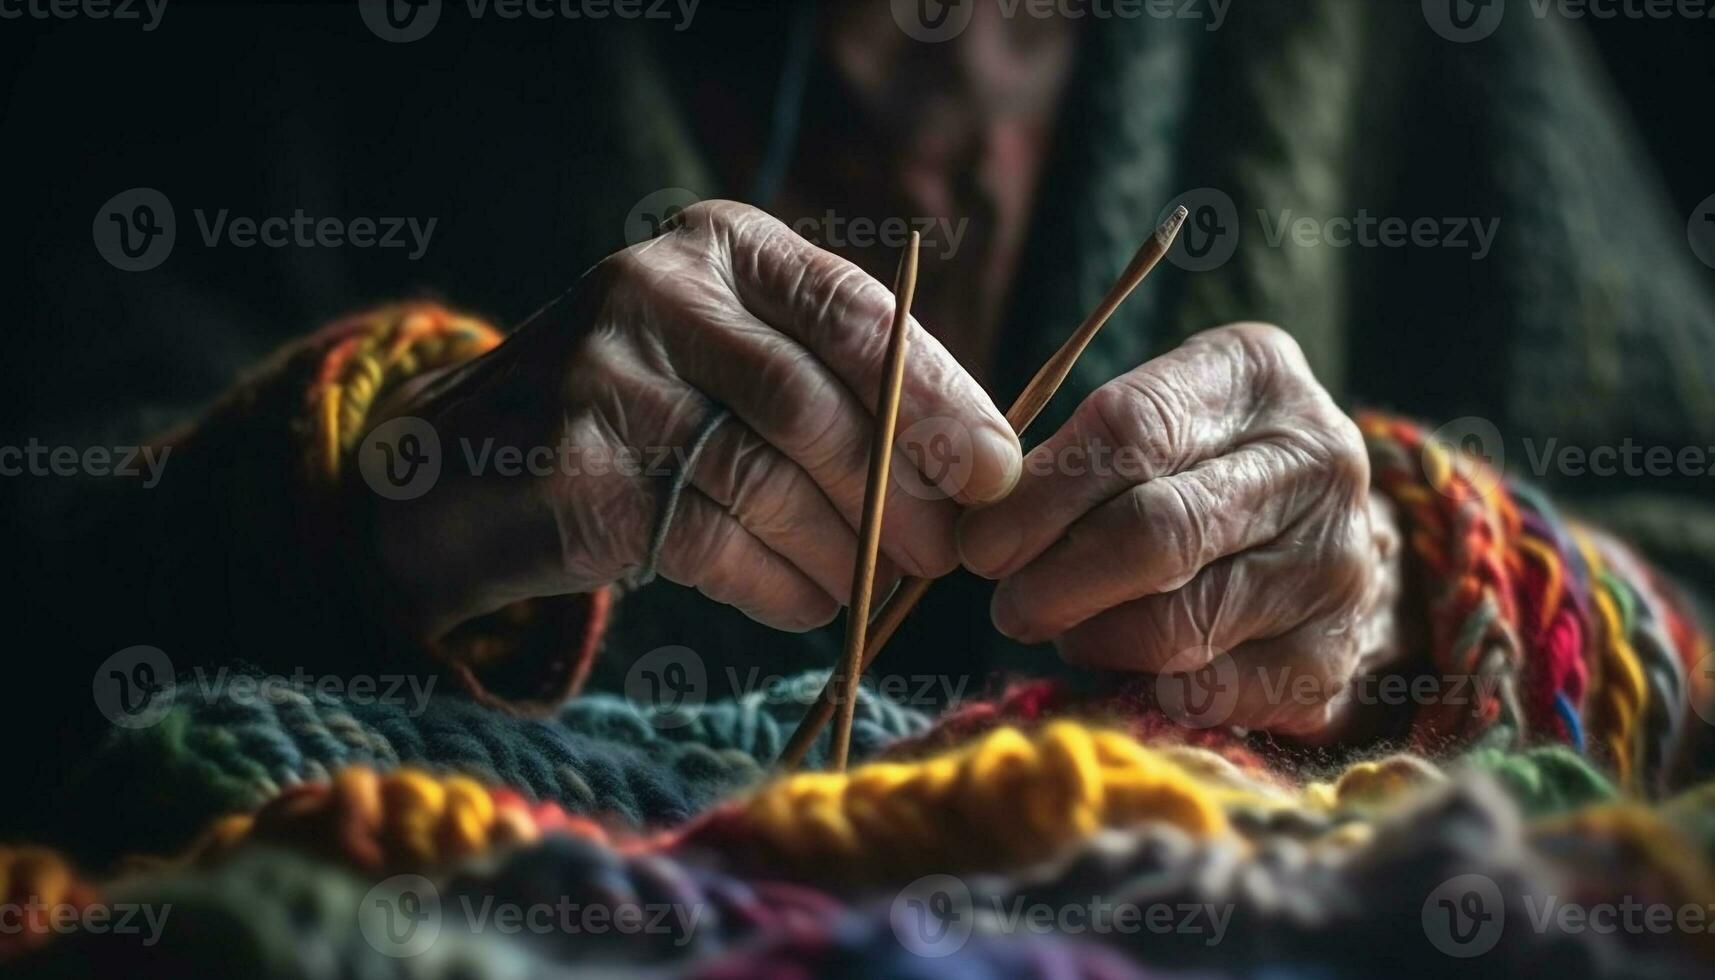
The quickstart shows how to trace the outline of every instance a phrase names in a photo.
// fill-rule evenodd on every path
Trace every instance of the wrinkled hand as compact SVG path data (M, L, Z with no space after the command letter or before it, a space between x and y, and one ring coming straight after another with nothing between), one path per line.
M815 247L763 212L731 202L708 202L686 209L660 236L604 259L573 291L486 357L415 385L386 414L421 416L436 427L450 472L420 501L378 503L378 540L392 592L410 596L415 616L431 634L520 598L581 592L625 579L642 566L671 473L717 404L731 409L698 458L659 559L658 572L779 629L803 630L829 622L850 591L872 429L895 298L888 289L849 262ZM954 529L961 505L997 499L1012 488L1022 463L1017 439L986 393L927 331L913 321L899 424L902 433L921 420L945 420L972 433L971 466L941 493L890 494L881 544L889 575L942 575L958 565ZM473 471L462 445L483 446L553 449L552 470L511 478ZM914 469L912 461L895 448L894 471Z
M991 610L996 628L1027 643L1054 639L1066 660L1089 668L1157 673L1192 673L1223 654L1238 671L1229 723L1303 736L1322 734L1343 714L1352 678L1393 654L1393 606L1398 590L1397 531L1386 503L1370 496L1368 459L1359 431L1317 382L1293 338L1275 326L1240 324L1213 330L1103 386L1084 402L1067 425L1026 456L1024 478L1003 503L969 512L960 524L959 546L969 569L999 581Z

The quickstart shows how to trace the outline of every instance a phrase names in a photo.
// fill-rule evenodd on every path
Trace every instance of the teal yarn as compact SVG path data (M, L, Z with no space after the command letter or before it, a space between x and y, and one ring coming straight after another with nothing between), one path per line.
M1611 801L1619 796L1611 782L1581 755L1567 746L1554 744L1514 752L1488 746L1472 750L1460 758L1459 765L1487 773L1511 796L1525 816L1534 818L1564 813L1584 806Z
M825 673L811 672L735 699L671 713L647 709L614 695L598 694L574 700L555 718L530 718L506 714L457 696L431 696L419 706L402 700L355 700L289 687L239 697L230 683L217 688L185 682L159 696L172 698L172 707L157 724L140 729L117 729L67 779L70 819L54 829L50 842L98 866L118 856L120 843L102 827L108 799L125 799L134 830L126 852L169 853L185 847L216 815L253 810L288 786L326 778L345 765L362 764L386 771L406 765L468 776L627 827L648 828L680 824L721 798L762 779ZM928 726L928 717L866 689L860 696L852 750L859 759ZM826 734L811 761L826 757Z
M614 694L592 694L571 701L558 717L568 730L631 744L694 743L721 750L736 750L767 767L777 759L797 724L817 698L829 674L824 670L814 670L777 680L735 698L700 705L668 709L642 705ZM931 716L878 694L866 681L860 687L852 734L851 756L855 761L868 758L899 740L921 734L931 726ZM805 760L812 769L826 763L832 732L825 728Z
M100 865L126 852L169 853L182 849L217 815L253 809L289 785L326 778L344 765L361 764L384 770L406 765L462 774L624 826L653 827L678 825L720 798L761 778L764 769L754 758L736 749L660 739L635 744L575 731L555 720L510 716L456 696L429 697L419 714L401 703L352 703L324 693L282 689L266 697L234 697L229 688L210 693L186 683L175 689L173 706L158 723L142 729L118 729L68 777L64 793L70 818L55 829L51 842L84 860ZM113 799L126 800L129 831L123 844L109 831Z

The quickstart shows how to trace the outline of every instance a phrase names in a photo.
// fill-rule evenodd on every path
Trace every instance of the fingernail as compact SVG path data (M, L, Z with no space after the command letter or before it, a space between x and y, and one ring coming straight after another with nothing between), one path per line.
M1018 521L1009 519L984 519L979 511L967 511L960 517L956 530L956 540L962 564L973 572L986 578L999 578L1007 569L1022 545L1023 530Z
M979 485L970 496L971 501L978 503L988 503L1000 500L1010 494L1022 475L1022 455L1019 443L1015 435L985 426L976 430L973 436L977 458L984 461L992 461L1001 465L994 483Z
M991 619L996 629L1004 635L1015 640L1021 640L1024 627L1022 616L1012 589L1004 584L996 588L991 601Z

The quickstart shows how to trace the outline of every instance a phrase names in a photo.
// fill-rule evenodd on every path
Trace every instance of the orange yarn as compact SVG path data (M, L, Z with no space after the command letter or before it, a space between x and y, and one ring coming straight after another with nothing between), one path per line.
M490 788L464 776L439 776L408 768L381 775L366 767L346 767L335 774L331 783L302 784L282 793L252 815L234 815L217 820L193 851L195 857L223 854L249 840L287 844L369 872L421 870L498 847L532 841L552 830L606 839L606 834L595 822L569 815L552 803L533 804L511 790Z
M27 846L23 847L0 847L0 904L6 911L5 929L0 929L0 960L37 947L55 935L50 923L67 908L81 911L97 902L97 894L92 887L81 881L61 855L47 848Z
M307 414L312 432L306 442L307 463L313 481L331 483L338 480L344 459L367 429L371 411L386 394L416 375L469 360L496 347L503 338L500 332L481 320L455 314L434 303L407 303L383 307L336 323L325 332L332 343L309 390Z

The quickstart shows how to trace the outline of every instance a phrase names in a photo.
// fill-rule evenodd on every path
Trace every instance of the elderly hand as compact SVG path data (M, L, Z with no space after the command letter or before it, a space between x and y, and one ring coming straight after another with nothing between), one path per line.
M1091 668L1156 673L1192 673L1225 655L1238 690L1225 722L1299 736L1323 735L1344 714L1352 679L1394 653L1393 606L1398 590L1398 535L1387 504L1370 496L1368 459L1359 431L1317 382L1293 338L1272 325L1238 324L1206 332L1095 391L1066 426L1025 457L1025 476L1005 502L967 512L959 527L960 550L969 569L999 581L991 611L997 629L1024 642L1054 640L1067 661Z
M450 473L420 500L377 502L376 535L391 594L408 597L411 617L430 635L521 598L580 592L625 579L643 567L671 474L719 404L730 410L697 458L657 564L660 573L779 629L803 630L829 622L849 592L876 404L894 305L889 289L843 259L810 244L764 212L727 201L687 207L658 237L608 257L562 300L482 359L413 385L386 413L424 418L436 428ZM959 564L953 532L961 505L996 500L1012 489L1022 466L1018 440L980 385L914 320L899 419L901 432L924 420L951 420L971 433L972 464L947 492L890 495L881 548L895 570L924 577L944 574ZM531 471L508 476L494 471L508 448L532 463ZM895 449L894 472L913 469L912 461Z

